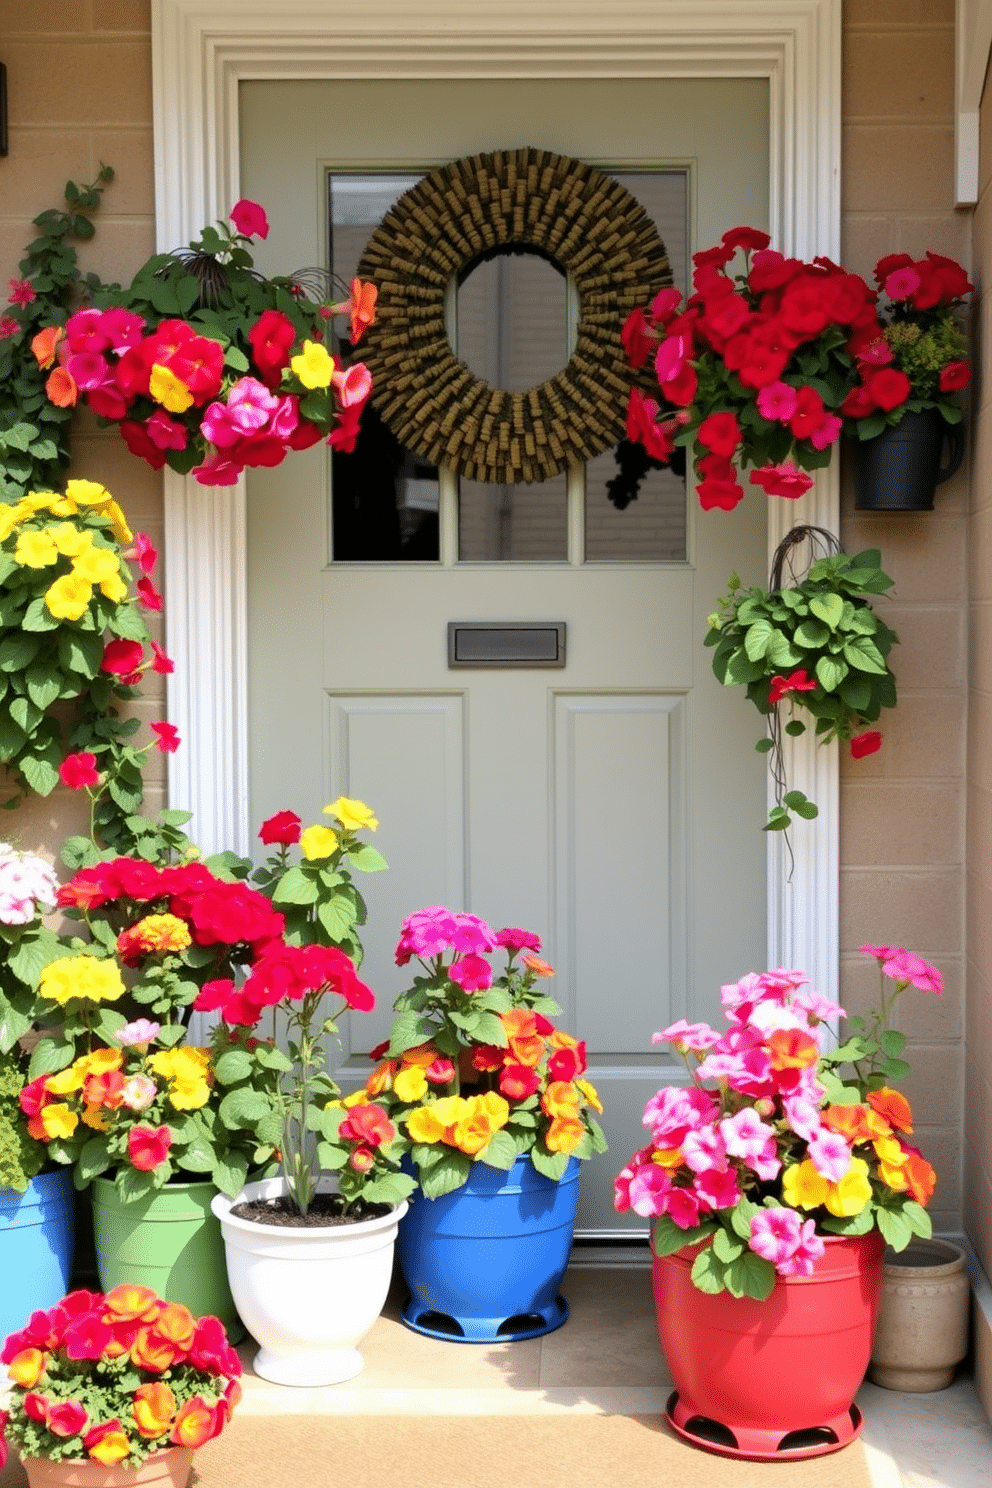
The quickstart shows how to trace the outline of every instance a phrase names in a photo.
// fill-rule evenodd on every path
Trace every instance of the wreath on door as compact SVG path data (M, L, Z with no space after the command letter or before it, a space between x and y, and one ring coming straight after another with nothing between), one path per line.
M377 323L366 333L364 359L373 376L375 408L395 437L428 463L445 465L473 480L511 484L543 480L622 441L628 397L637 375L629 366L620 333L629 313L672 282L666 249L646 211L619 182L581 161L532 148L467 156L431 172L399 199L370 238L357 274L374 282L378 290ZM445 329L445 293L453 277L460 283L479 262L508 251L540 254L572 277L581 307L575 349L564 369L522 393L494 388L478 377L454 352Z

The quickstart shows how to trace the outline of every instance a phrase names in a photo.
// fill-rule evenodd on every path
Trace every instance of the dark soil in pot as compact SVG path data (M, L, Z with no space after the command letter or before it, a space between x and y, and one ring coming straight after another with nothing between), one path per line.
M389 1213L393 1206L385 1203L377 1203L356 1199L344 1213L344 1202L338 1194L316 1194L306 1215L301 1215L289 1198L285 1196L269 1199L258 1199L242 1202L231 1208L232 1216L258 1223L277 1227L314 1228L353 1224L381 1217Z

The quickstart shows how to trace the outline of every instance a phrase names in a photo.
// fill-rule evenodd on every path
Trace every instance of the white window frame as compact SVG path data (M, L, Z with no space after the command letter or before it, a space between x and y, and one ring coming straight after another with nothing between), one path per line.
M160 252L185 244L209 221L223 217L239 193L238 86L244 79L538 77L758 77L770 86L769 219L775 247L806 260L817 254L840 258L841 0L629 0L619 11L596 0L491 0L478 8L459 0L318 0L156 0L152 12L157 238ZM169 712L184 742L170 761L170 800L193 811L193 831L204 849L250 852L247 668L246 533L244 487L210 489L165 471L165 509L169 647L177 668L169 680ZM781 833L768 833L768 965L804 968L824 993L836 996L838 959L838 767L836 746L815 746L809 733L786 743L787 776L819 804L820 816L791 833L795 862L790 866ZM836 530L840 514L837 459L799 503L769 501L769 551L797 519Z

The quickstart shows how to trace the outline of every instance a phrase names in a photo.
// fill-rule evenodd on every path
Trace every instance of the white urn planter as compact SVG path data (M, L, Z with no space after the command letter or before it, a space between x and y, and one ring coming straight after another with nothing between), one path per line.
M277 1384L314 1387L342 1382L357 1375L365 1365L357 1346L379 1316L389 1289L398 1224L408 1207L405 1200L380 1217L349 1224L329 1226L281 1227L242 1218L230 1212L241 1202L281 1197L287 1192L284 1179L274 1178L248 1184L233 1199L219 1194L211 1205L222 1226L230 1287L240 1318L260 1346L253 1365L256 1374ZM322 1179L318 1192L335 1192L336 1180Z
M902 1253L886 1251L883 1273L883 1287L879 1319L868 1374L871 1382L888 1389L918 1394L947 1388L952 1382L956 1365L968 1351L970 1290L965 1254L956 1244L940 1239L914 1239Z

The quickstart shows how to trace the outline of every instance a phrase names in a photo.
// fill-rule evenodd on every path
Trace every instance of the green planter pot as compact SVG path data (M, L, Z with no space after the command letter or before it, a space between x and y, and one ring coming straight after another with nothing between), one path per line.
M234 1343L246 1336L230 1293L221 1228L210 1207L218 1189L207 1181L171 1184L133 1203L123 1203L112 1180L96 1177L91 1187L96 1259L101 1288L106 1291L124 1283L148 1286L164 1299L185 1304L194 1316L217 1315Z

